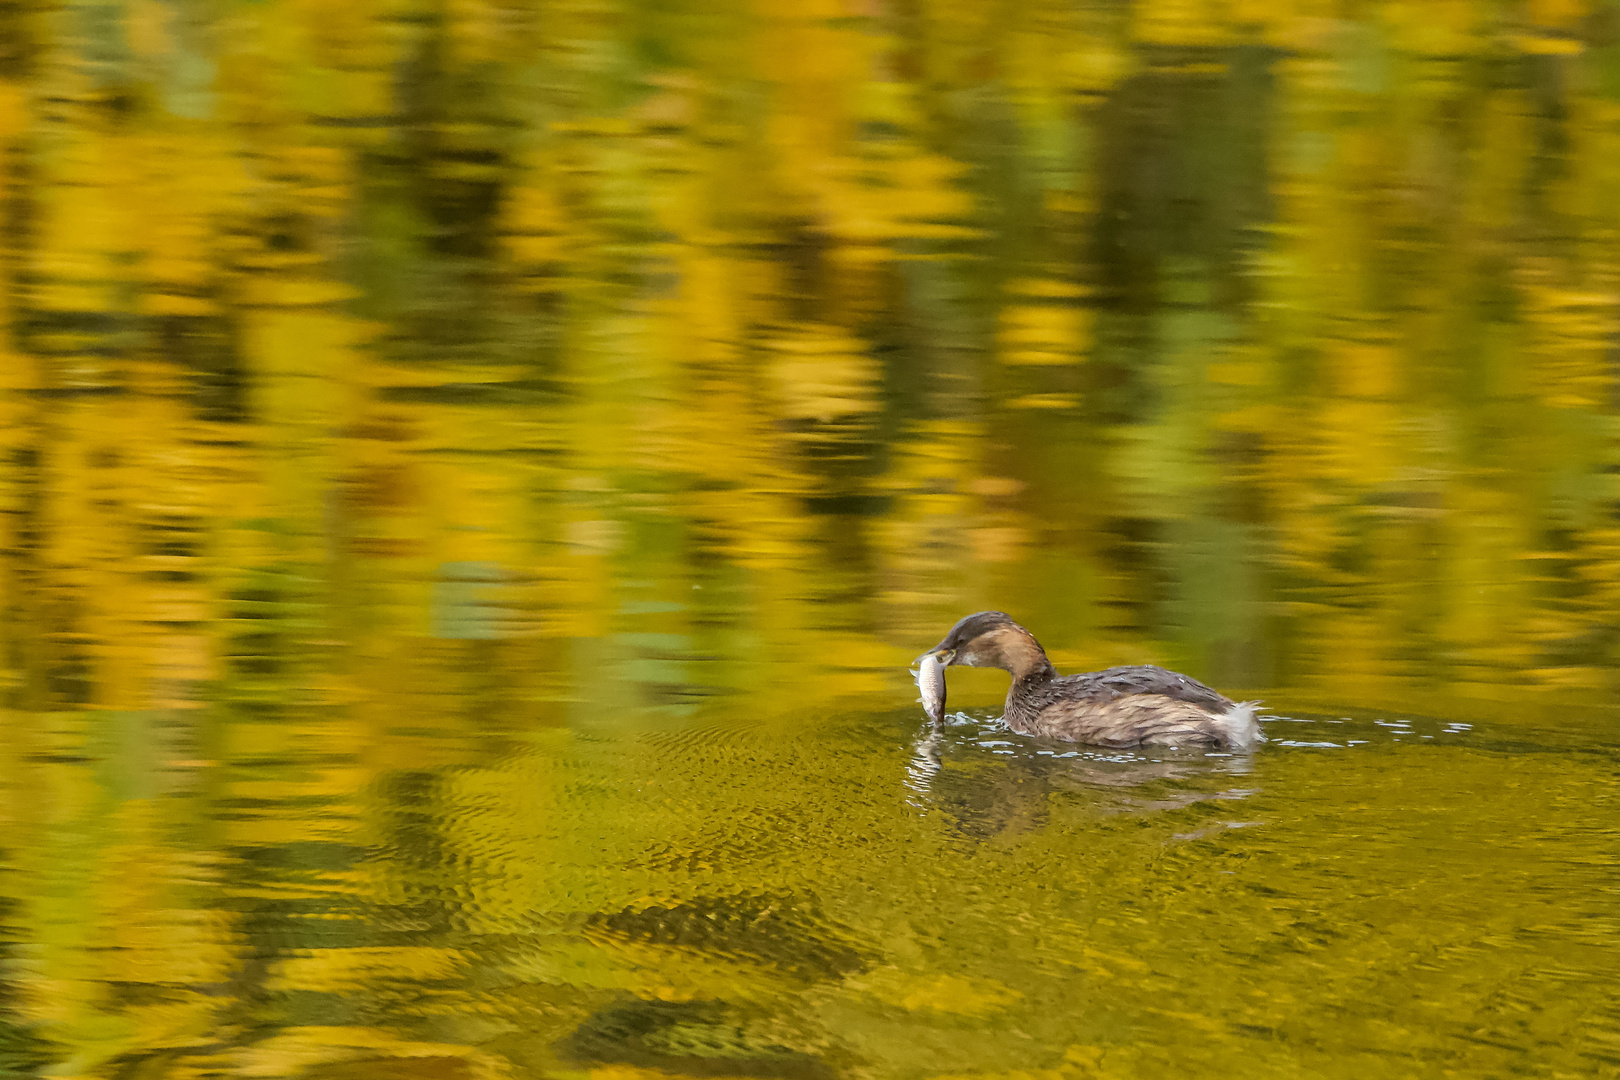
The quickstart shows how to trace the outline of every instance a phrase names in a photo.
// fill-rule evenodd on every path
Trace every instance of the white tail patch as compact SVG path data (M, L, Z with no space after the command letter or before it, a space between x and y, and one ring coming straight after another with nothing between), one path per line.
M1260 701L1244 701L1236 704L1220 718L1234 749L1246 750L1251 748L1257 743L1267 741L1260 730L1256 715Z

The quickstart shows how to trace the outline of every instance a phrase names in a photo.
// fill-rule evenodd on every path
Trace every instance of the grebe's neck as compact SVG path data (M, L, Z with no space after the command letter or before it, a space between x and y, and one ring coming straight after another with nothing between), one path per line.
M979 662L980 666L994 666L1003 668L1011 674L1014 685L1024 682L1044 682L1056 677L1056 672L1038 641L1024 628L1015 624L983 636L976 644L975 653L983 649Z
M1040 734L1035 722L1044 704L1042 690L1058 675L1042 653L1042 665L1021 674L1015 673L1004 706L1004 720L1013 730L1025 735Z

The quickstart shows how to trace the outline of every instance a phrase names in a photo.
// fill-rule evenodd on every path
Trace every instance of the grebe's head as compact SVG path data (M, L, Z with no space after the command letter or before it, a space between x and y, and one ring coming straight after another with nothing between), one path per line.
M1002 668L1017 677L1051 668L1043 650L1031 633L1002 612L990 611L972 614L956 623L942 641L922 656L936 656L945 665Z

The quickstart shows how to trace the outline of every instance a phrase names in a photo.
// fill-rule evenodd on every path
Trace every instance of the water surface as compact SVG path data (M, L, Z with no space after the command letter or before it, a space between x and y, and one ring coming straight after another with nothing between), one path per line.
M117 1080L737 1077L1614 1076L1620 1073L1615 736L1620 675L1620 171L1620 25L1607 5L1021 3L249 0L0 4L0 998L0 1074ZM996 726L997 673L952 672L953 724L927 731L904 665L964 613L991 607L1029 624L1064 672L1155 661L1271 705L1267 744L1251 756L1106 754L1019 739Z
M1265 747L1253 756L1098 751L1018 739L993 721L959 714L939 733L911 709L679 720L649 718L506 734L397 715L362 733L341 709L235 720L218 725L205 752L197 729L153 713L44 716L11 769L30 784L9 829L10 1067L72 1075L551 1076L602 1075L913 1076L1034 1069L1065 1076L1607 1075L1617 1064L1614 743L1555 729L1389 717L1273 716Z

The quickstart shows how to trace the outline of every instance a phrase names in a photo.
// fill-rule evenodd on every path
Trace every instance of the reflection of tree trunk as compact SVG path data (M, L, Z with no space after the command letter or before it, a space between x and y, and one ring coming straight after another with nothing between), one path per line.
M505 184L506 144L521 126L516 118L505 118L499 87L488 84L477 66L455 67L448 61L445 16L437 5L414 30L416 51L400 66L396 90L400 125L396 134L404 156L379 158L395 181L403 184L410 192L426 226L421 237L435 255L473 260L489 256L495 218Z
M56 625L47 604L47 575L40 563L48 549L45 543L43 513L50 491L42 472L42 452L38 447L13 444L10 449L11 461L7 474L11 511L7 516L9 532L4 570L6 577L6 664L20 676L13 707L29 711L41 711L53 705L52 674L57 668L56 645L62 628Z
M1100 204L1095 226L1093 256L1104 295L1111 303L1141 313L1168 299L1163 292L1167 259L1191 260L1204 267L1220 304L1229 307L1247 298L1246 256L1262 243L1253 229L1272 217L1268 148L1272 52L1248 47L1214 49L1143 47L1143 71L1119 85L1098 111Z

